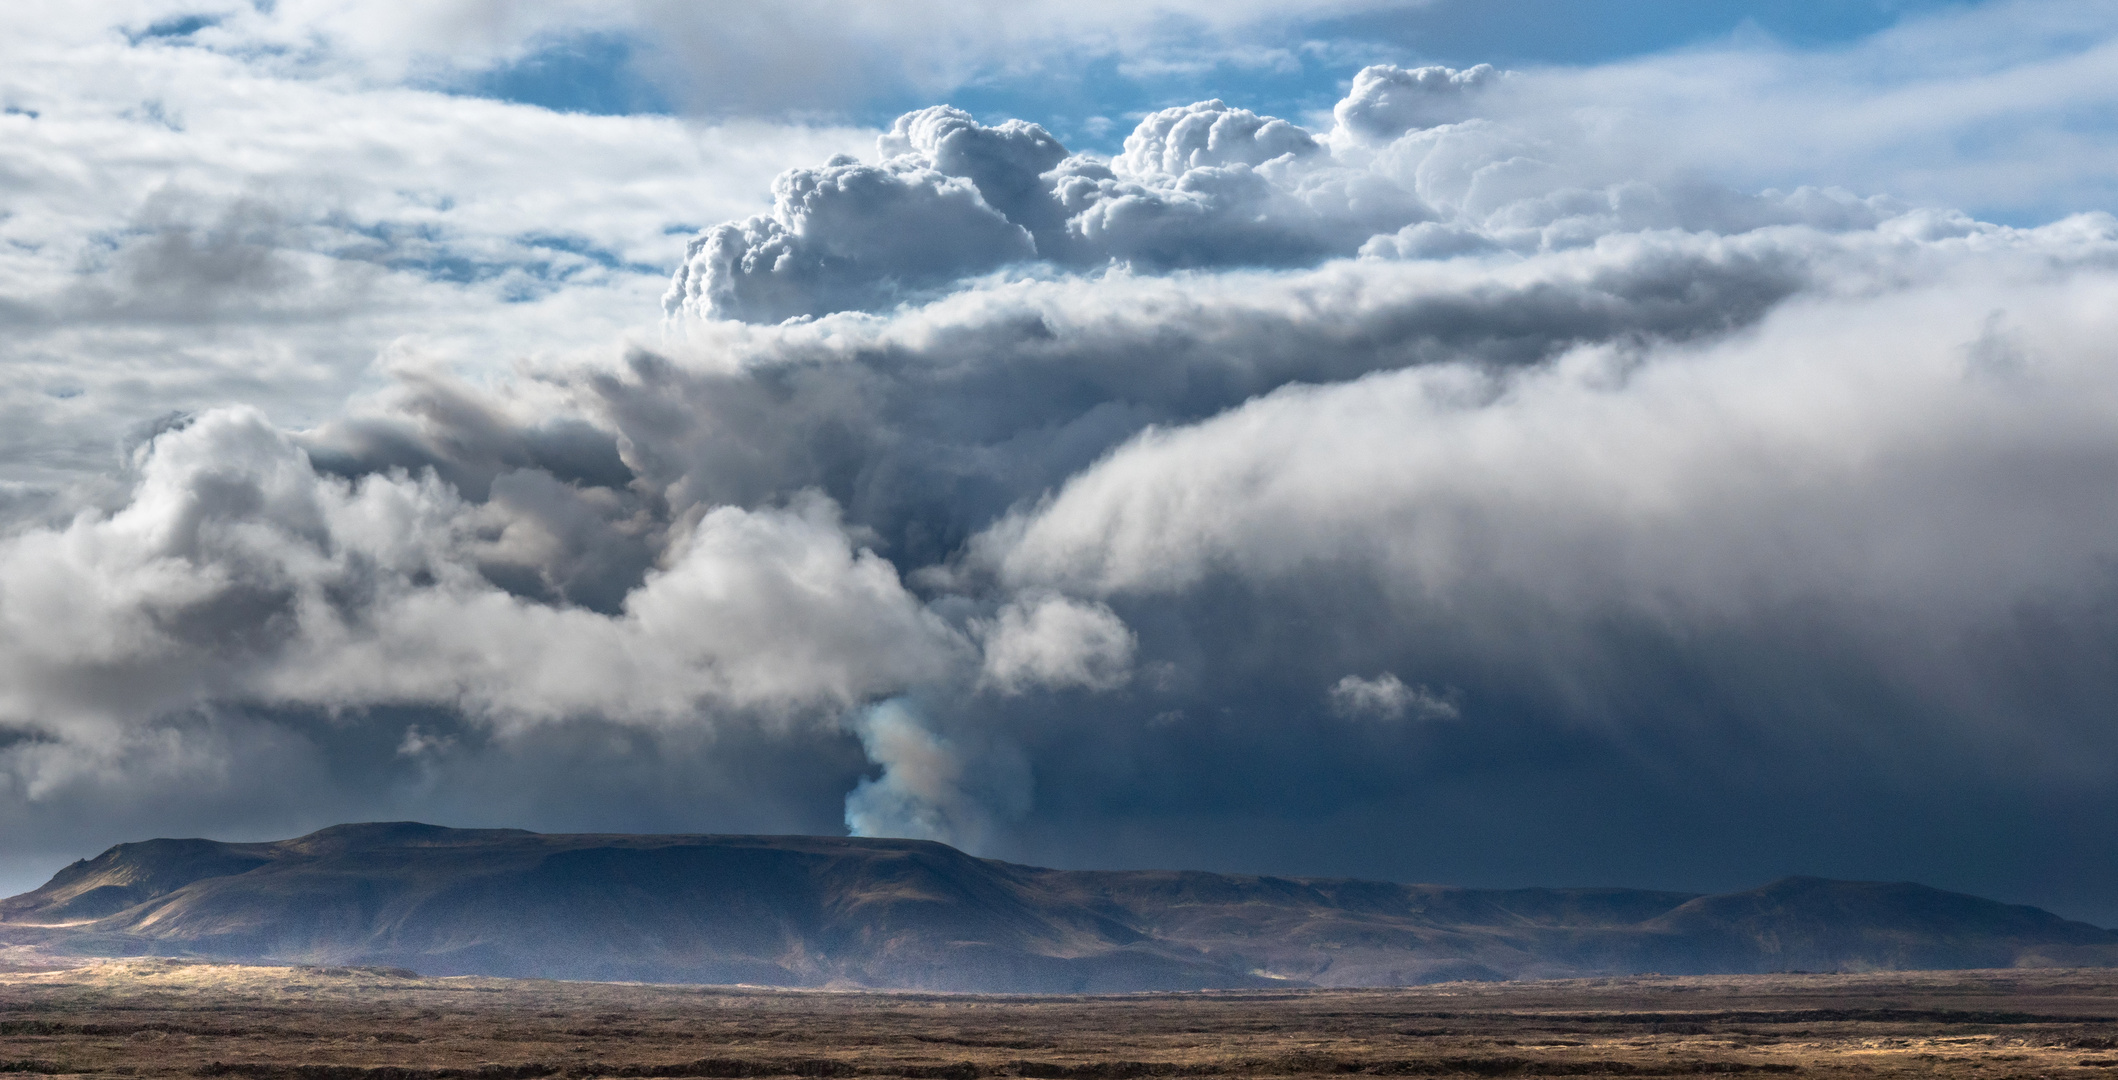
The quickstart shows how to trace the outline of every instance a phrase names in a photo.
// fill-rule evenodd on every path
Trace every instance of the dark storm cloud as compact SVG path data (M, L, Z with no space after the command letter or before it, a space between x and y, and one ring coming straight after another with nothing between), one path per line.
M2118 289L2118 221L2090 214L2025 231L1828 191L1735 193L1690 176L1615 176L1590 141L1479 112L1511 83L1491 70L1370 68L1321 134L1216 101L1149 114L1113 160L1071 154L1040 127L931 108L899 119L868 162L841 157L782 176L773 213L706 229L670 287L668 335L615 358L556 359L482 386L400 363L390 388L344 415L293 433L244 408L206 410L139 443L117 508L0 539L0 704L7 799L45 814L123 788L150 806L190 788L234 794L199 820L401 815L560 827L820 828L933 836L1009 857L1484 880L1734 886L1788 871L1915 877L2007 894L2005 834L2042 828L2091 846L2037 895L2086 905L2117 864L2069 816L2110 808L2113 558L2118 387L2107 362ZM279 282L234 225L142 250L140 266L197 265L258 290Z
M1507 366L1537 363L1586 342L1686 340L1747 324L1799 287L1808 274L1806 238L1760 238L1744 243L1668 236L1528 267L1455 267L1443 272L1415 263L1352 264L1295 276L1251 275L1213 280L1114 276L1092 281L1029 282L964 297L886 323L854 318L708 338L697 347L745 358L734 372L638 354L622 376L595 382L598 404L633 444L633 465L674 505L754 502L805 487L821 488L885 541L882 550L907 570L943 559L976 527L1020 500L1034 498L1146 425L1195 421L1290 382L1347 379L1375 371L1450 360Z

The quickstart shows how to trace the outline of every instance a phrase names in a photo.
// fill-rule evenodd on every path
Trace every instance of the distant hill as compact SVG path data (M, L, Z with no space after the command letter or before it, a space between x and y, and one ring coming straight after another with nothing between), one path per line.
M1715 896L1619 889L1474 890L1439 886L1171 872L1066 872L979 859L937 842L815 837L558 835L394 823L338 826L290 841L250 844L161 839L121 845L64 869L42 888L0 902L0 940L82 955L187 955L238 960L408 967L426 973L682 982L1043 992L1226 988L1272 985L1354 986L1597 974L1936 969L2024 966L2118 966L2118 934L2046 912L1918 886L1790 878L1746 892Z

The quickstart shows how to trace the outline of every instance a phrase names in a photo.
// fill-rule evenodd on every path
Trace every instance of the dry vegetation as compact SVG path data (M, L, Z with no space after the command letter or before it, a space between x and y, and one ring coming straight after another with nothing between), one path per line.
M867 992L848 993L422 977L393 970L274 968L138 959L35 972L33 958L0 956L0 1072L221 1077L255 1080L526 1080L541 1077L903 1077L960 1080L991 1076L1099 1080L1151 1077L1440 1076L1664 1076L1752 1074L2118 1078L2118 970L1628 978L1345 991L1235 992L1088 997L999 997Z

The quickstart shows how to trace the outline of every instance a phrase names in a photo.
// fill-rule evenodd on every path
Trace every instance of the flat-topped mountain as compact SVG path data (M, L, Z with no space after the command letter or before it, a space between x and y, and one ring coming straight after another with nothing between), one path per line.
M41 888L0 902L0 940L84 955L182 955L267 962L410 967L421 972L643 981L1052 992L1307 985L1350 986L1597 974L1936 969L2026 966L2118 966L2118 934L2042 911L1919 886L1789 878L1751 891L1714 896L1618 889L1482 890L1335 879L1297 879L1186 872L1057 871L979 858L927 841L816 837L555 835L394 823L347 825L272 844L162 839L122 845L63 869Z

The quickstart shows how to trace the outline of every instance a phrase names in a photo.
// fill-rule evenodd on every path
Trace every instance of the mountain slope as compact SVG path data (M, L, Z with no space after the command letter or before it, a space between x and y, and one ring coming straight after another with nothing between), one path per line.
M1694 899L1642 924L1642 930L1661 936L1692 963L1703 962L1725 971L1832 970L1848 967L1881 970L2067 965L2104 954L2117 934L2028 906L2005 904L1910 883L1844 882L1794 876L1753 890Z
M234 959L413 967L426 973L1040 992L1107 991L1305 984L1349 986L1587 974L2118 964L2118 934L2039 911L1916 886L1792 879L1725 897L1615 889L1472 890L1437 886L1172 872L1067 872L982 860L935 842L807 837L554 835L394 823L340 826L270 845L170 839L123 845L63 870L41 889L0 902L0 938L85 954L187 954Z

